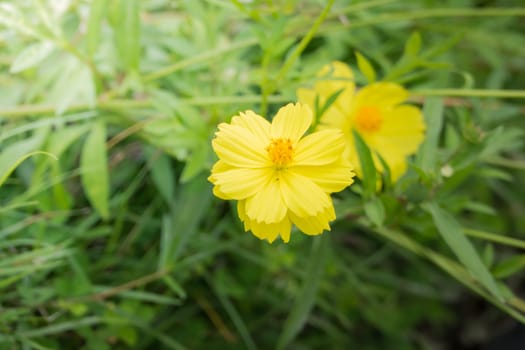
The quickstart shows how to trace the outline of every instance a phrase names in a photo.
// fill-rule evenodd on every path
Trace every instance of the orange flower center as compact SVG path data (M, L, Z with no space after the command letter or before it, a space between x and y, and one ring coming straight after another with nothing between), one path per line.
M289 139L277 138L279 139L271 139L270 144L265 148L272 162L278 167L282 167L286 165L292 161L293 153L293 149L291 140Z
M362 132L368 133L372 133L377 131L382 127L383 119L380 111L378 108L369 106L364 106L357 111L356 118L356 122L358 130Z

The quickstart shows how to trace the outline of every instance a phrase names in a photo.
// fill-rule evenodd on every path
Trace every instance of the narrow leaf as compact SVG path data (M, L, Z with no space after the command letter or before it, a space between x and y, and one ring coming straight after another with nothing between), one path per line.
M493 295L501 301L503 301L503 297L493 277L487 268L476 250L464 233L460 225L453 216L441 208L435 203L428 203L423 207L429 211L438 230L444 240L458 258L476 279Z
M385 209L381 200L377 196L373 196L370 200L366 201L364 205L364 209L367 216L373 224L380 227L383 223L385 218Z
M0 186L3 186L2 185L8 177L22 162L33 155L42 154L46 155L56 160L58 159L52 154L47 152L39 151L35 151L26 154L17 159L13 159L13 160L14 161L9 164L8 162L7 165L2 165L0 169Z
M87 28L87 32L86 36L88 52L92 55L96 52L100 41L100 31L103 18L105 13L107 2L106 0L93 0L91 3L88 23Z
M10 144L2 149L0 153L0 187L3 183L14 170L17 166L35 152L36 149L39 148L43 141L42 137L38 136L33 136L33 137L20 141Z
M501 278L505 278L510 276L524 269L525 267L525 255L518 255L509 258L497 264L492 270L495 277Z
M192 151L190 156L186 163L180 179L181 183L185 183L193 178L201 172L206 167L206 163L210 151L209 148L209 143L206 139L206 142L204 142L199 146L195 147Z
M419 32L413 32L405 44L404 53L405 56L416 56L419 52L421 48L421 36Z
M161 270L172 267L174 262L178 259L183 250L193 235L197 234L198 230L198 225L207 213L211 200L211 193L210 184L206 181L204 176L197 176L180 188L174 202L176 205L172 208L172 212L164 216L163 221L159 260L158 261L158 269Z
M150 163L152 179L159 193L168 204L174 203L175 187L175 181L176 177L170 161L170 158L159 150L149 147L145 149L146 154L150 160Z
M356 51L355 53L359 70L366 78L369 84L370 83L374 83L376 80L376 73L372 65L365 56L364 56L360 53Z
M117 0L119 5L119 10L116 23L116 37L115 35L117 49L119 54L120 61L124 69L128 70L138 70L140 54L140 0Z
M354 141L357 153L358 153L361 166L362 174L362 180L363 184L364 194L366 198L370 198L374 194L376 190L376 171L372 156L370 150L365 142L356 130L353 130Z
M10 68L10 73L17 73L23 71L27 69L35 66L42 61L51 54L55 47L53 43L49 41L45 41L33 44L28 46L17 55L13 61Z
M284 328L278 340L276 348L279 350L288 348L289 343L294 339L304 326L314 305L318 289L323 276L324 267L327 259L328 241L326 237L320 236L314 238L312 249L309 260L302 287L298 294L290 313L284 325Z
M106 125L102 122L95 122L83 146L80 165L82 184L87 197L90 202L103 219L109 218L109 183L108 164L106 144Z
M428 172L435 168L437 161L438 148L440 135L443 124L443 102L441 98L433 97L427 98L423 109L423 113L426 125L426 137L417 155L416 164L418 166L426 172Z

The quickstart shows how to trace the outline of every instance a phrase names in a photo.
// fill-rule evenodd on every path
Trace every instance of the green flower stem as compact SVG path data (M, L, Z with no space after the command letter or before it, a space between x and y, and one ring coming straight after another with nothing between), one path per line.
M341 13L336 13L331 16L332 17L338 17L342 13L355 13L356 11L360 11L365 9L383 5L395 2L397 0L370 0L368 1L351 5L347 6L340 11Z
M25 338L30 338L48 336L75 329L82 327L86 327L95 325L100 323L104 323L104 319L100 317L96 316L90 316L72 321L68 321L60 323L56 323L45 327L19 332L18 336Z
M318 31L320 26L324 21L329 13L332 6L335 0L329 0L327 4L308 32L303 38L295 49L288 57L278 73L275 81L277 85L281 79L283 79L304 50L308 44L313 38Z
M525 249L525 241L497 234L476 230L474 229L464 228L463 231L466 234L472 237L483 239L487 241L495 242L510 246L516 247L518 248Z
M221 96L199 97L183 99L187 104L195 106L220 105L229 104L256 103L261 101L261 95L245 95L243 96ZM0 117L5 118L18 118L55 115L56 106L52 105L22 105L17 107L7 108L0 108ZM95 107L99 109L110 109L149 108L153 105L151 99L135 100L127 100L123 99L121 100L99 101ZM93 109L89 104L73 104L67 109L66 113L76 112ZM266 98L273 103L280 103L290 101L290 98L280 95L271 95Z
M284 79L288 72L304 50L308 44L313 38L318 31L320 26L327 17L335 0L329 0L327 4L321 13L317 18L309 30L291 54L287 58L273 81L268 80L267 67L269 64L269 59L268 52L263 59L263 77L261 83L261 94L262 92L260 112L263 116L267 113L269 99L269 95L275 91L280 82Z
M446 96L469 97L483 97L506 98L515 98L519 99L521 98L525 99L525 90L508 90L486 89L423 89L411 91L411 94L417 96Z
M520 7L518 8L487 8L483 9L461 8L442 8L408 11L389 13L377 14L370 18L354 20L343 26L339 23L335 26L325 27L322 32L338 31L345 30L352 28L399 21L407 21L419 19L434 18L438 18L443 17L448 19L452 17L494 17L525 16L525 8ZM351 13L355 11L351 6L338 13L342 14Z
M490 164L497 165L509 168L525 170L525 161L521 160L502 158L504 157L492 157L486 160L486 162Z
M211 59L217 59L218 56L240 49L248 47L257 44L257 40L254 38L234 43L228 46L215 49L187 59L182 60L171 65L154 72L148 74L144 76L144 81L148 82L162 78L187 67L195 64L205 62Z
M425 258L432 262L458 281L473 291L482 296L500 309L512 316L517 320L525 324L525 302L521 299L514 297L510 298L502 303L480 287L462 265L422 245L408 236L396 231L388 229L384 228L376 228L371 231L385 238L417 255ZM372 227L371 223L364 219L360 219L359 224L368 229Z

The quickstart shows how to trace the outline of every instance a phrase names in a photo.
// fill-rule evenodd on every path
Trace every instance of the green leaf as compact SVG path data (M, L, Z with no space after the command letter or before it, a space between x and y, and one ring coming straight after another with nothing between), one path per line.
M82 150L80 165L82 184L87 197L91 204L101 216L105 219L109 218L109 183L108 164L106 144L106 127L104 123L100 121L93 124L91 131L84 144Z
M161 236L160 251L158 265L159 270L170 268L180 255L192 236L198 233L198 225L202 219L208 212L211 201L211 185L206 181L204 176L197 176L180 188L176 197L175 204L170 214L165 215L163 219Z
M376 73L372 65L367 59L367 58L360 53L356 51L355 53L359 70L366 78L369 84L370 83L374 83L376 80Z
M373 196L372 198L365 202L364 207L365 212L367 216L371 221L375 225L380 227L383 223L385 218L385 209L383 204L381 200L377 196Z
M171 164L170 158L160 151L148 146L145 150L147 156L150 160L149 163L150 163L152 179L160 194L169 206L174 201L175 191L175 181L176 177Z
M0 5L0 24L3 24L5 27L15 29L24 34L33 37L40 37L43 36L39 33L35 32L34 28L33 28L26 23L19 9L13 5L8 2L2 2Z
M323 115L335 102L339 96L339 95L346 89L342 88L332 94L326 99L325 103L321 106L320 107L319 95L316 95L315 104L316 108L315 109L315 120L310 129L311 130L313 131L319 122L320 119Z
M375 154L380 163L382 167L381 177L383 188L384 189L388 189L390 188L392 184L392 180L391 171L389 166L385 160L381 155L379 152L375 152Z
M462 263L479 282L493 295L501 301L503 301L503 296L493 277L487 268L476 250L464 233L461 226L451 214L441 208L435 203L425 203L424 208L429 211L438 230L444 240Z
M88 124L84 125L67 125L67 126L57 130L54 130L49 137L47 147L47 151L57 156L57 157L61 157L62 153L68 149L77 139L89 130Z
M323 276L324 268L327 258L328 244L328 240L324 235L313 238L312 250L309 256L309 260L302 286L295 300L292 308L284 324L284 328L278 339L276 349L286 349L290 343L297 335L301 330L305 324L312 309L315 304L318 289Z
M38 64L51 54L55 48L55 45L50 41L45 41L29 45L16 56L13 61L10 68L10 73L14 74L35 66Z
M96 106L96 88L92 73L88 66L72 55L67 55L61 61L61 72L57 79L53 81L53 85L47 95L45 102L51 103L56 106L56 114L61 114L69 108L72 104L81 103L85 103L91 107Z
M102 21L104 17L107 4L107 0L93 0L91 3L86 36L87 44L87 48L88 52L92 55L97 51L98 46L100 42L100 32Z
M0 187L16 168L20 164L29 157L36 154L44 154L56 159L56 157L48 152L34 151L42 144L43 138L39 136L35 136L24 140L13 143L4 148L0 154Z
M11 163L7 162L7 166L0 163L0 187L12 172L25 160L33 155L42 154L46 155L56 160L58 159L54 155L47 152L39 151L35 151L26 154L17 159L13 159L10 157L4 157L12 162ZM6 159L0 156L0 162L2 162Z
M377 180L376 169L373 160L372 155L368 146L356 130L353 130L354 141L357 153L358 153L362 171L362 178L364 193L365 198L370 198L376 191Z
M181 176L180 182L185 183L193 178L206 168L206 164L210 151L209 146L209 142L204 142L200 147L198 146L193 149L187 161Z
M486 243L484 249L482 253L482 259L486 266L490 268L493 265L494 261L494 248L493 244L489 243Z
M421 36L419 32L413 32L407 41L405 45L404 52L404 56L410 57L411 56L416 56L419 52L421 48Z
M505 278L510 276L522 270L525 266L525 255L516 255L518 256L513 256L501 262L494 266L492 270L493 274L498 278Z
M126 70L138 71L140 56L140 0L114 0L118 10L117 14L114 18L116 19L114 29L116 33L115 37L117 50L122 67Z
M416 165L426 172L433 170L437 164L437 159L440 133L443 125L443 102L441 98L433 97L428 97L425 102L423 110L423 114L426 125L426 134L424 142L421 146L416 158Z

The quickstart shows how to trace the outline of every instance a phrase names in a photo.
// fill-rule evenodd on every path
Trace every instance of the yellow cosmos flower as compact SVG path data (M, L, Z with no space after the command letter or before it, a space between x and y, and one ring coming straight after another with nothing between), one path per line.
M308 106L299 104L289 104L280 109L271 123L252 111L247 111L232 118L231 123L221 123L212 142L212 146L219 159L213 167L208 180L214 184L213 193L221 199L238 200L238 213L246 231L250 230L256 237L273 242L279 235L284 242L289 242L292 223L307 235L316 235L330 229L329 222L336 218L330 193L341 191L352 183L354 175L349 160L342 157L345 146L343 134L338 130L333 129L316 132L303 137L312 122L312 112Z
M347 143L346 155L355 166L357 174L361 177L360 163L354 145L352 130L357 130L373 153L376 169L383 171L381 163L376 153L380 154L390 168L392 181L396 181L406 170L406 157L416 152L424 137L425 125L420 109L411 105L403 104L409 94L403 87L397 84L388 82L381 82L370 84L356 92L353 74L350 68L344 63L335 61L321 69L318 75L320 79L312 89L299 89L297 93L299 101L315 108L316 104L321 108L331 96L338 94L336 100L322 115L319 122L319 129L338 128L344 132Z

